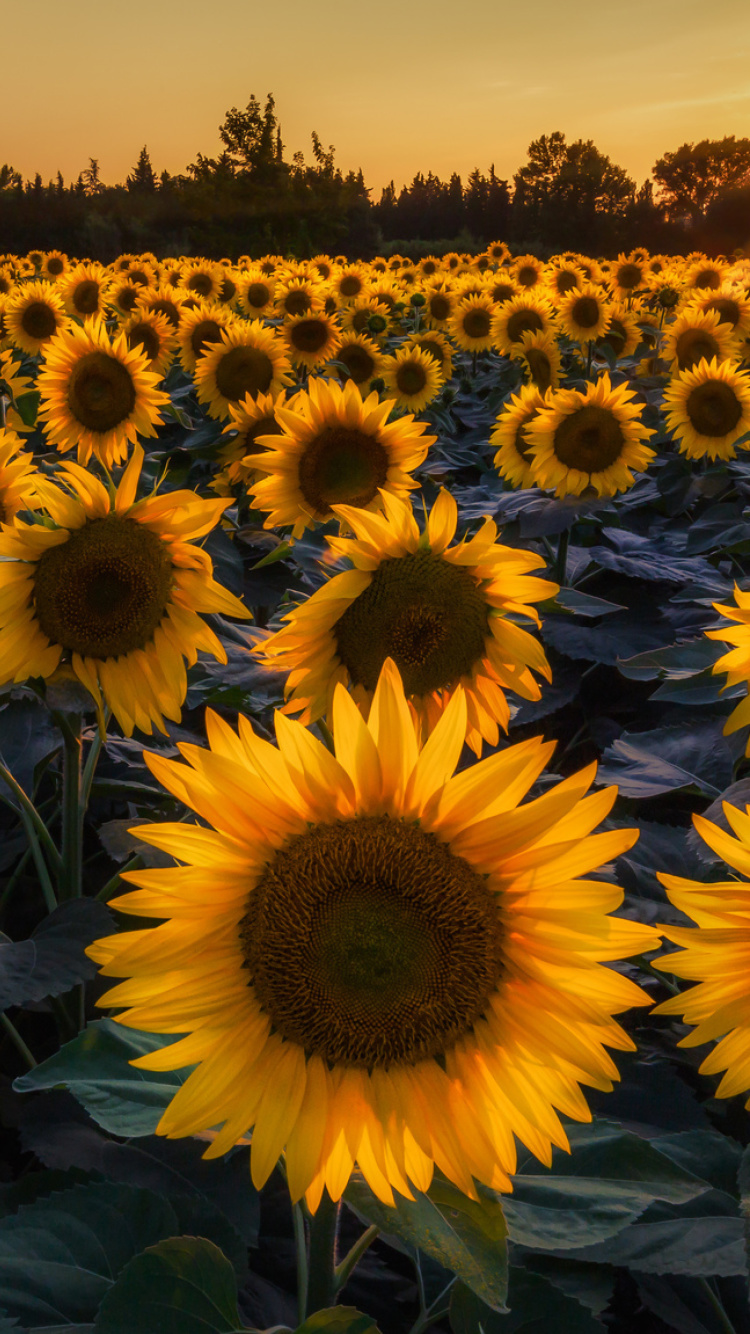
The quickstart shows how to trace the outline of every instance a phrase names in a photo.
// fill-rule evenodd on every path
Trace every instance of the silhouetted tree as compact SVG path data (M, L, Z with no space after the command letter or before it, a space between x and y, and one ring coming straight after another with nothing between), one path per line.
M156 177L147 148L144 144L139 155L138 160L132 174L127 177L126 184L129 192L154 193L156 189Z
M672 218L698 221L709 207L723 192L739 190L750 184L750 138L736 139L732 136L719 140L704 140L695 144L685 143L673 152L668 152L653 165L652 173L660 189L661 201Z

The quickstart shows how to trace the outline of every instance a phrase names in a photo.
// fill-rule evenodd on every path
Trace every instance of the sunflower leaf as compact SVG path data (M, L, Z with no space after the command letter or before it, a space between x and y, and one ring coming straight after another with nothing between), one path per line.
M206 1239L186 1236L173 1236L144 1249L126 1265L102 1302L94 1326L95 1334L131 1334L135 1329L140 1334L233 1334L240 1326L236 1283L232 1266L218 1247Z
M81 898L61 904L43 920L28 939L21 941L0 941L0 1009L23 1005L63 993L79 982L93 978L97 972L96 965L84 954L84 947L98 936L112 933L114 926L112 918L104 904L92 899Z
M498 1314L484 1303L463 1283L457 1284L452 1292L450 1310L451 1328L454 1334L536 1334L540 1331L554 1330L556 1334L600 1334L605 1327L577 1299L562 1292L544 1277L531 1273L520 1267L512 1266L510 1272L510 1282L507 1313Z
M370 1316L364 1314L351 1307L338 1306L318 1311L297 1328L294 1334L379 1334L378 1327Z

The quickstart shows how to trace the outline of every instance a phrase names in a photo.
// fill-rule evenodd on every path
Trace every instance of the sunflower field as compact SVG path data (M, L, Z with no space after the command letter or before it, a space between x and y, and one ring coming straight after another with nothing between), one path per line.
M495 242L483 253L353 262L342 256L224 260L123 254L110 267L53 251L0 256L0 1029L3 1071L0 1200L0 1334L424 1334L630 1334L739 1334L750 1329L750 361L750 260L631 253L610 261L567 251L544 262Z

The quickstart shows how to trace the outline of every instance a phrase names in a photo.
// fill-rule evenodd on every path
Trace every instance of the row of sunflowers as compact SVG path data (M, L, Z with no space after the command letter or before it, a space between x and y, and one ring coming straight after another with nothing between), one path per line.
M496 243L481 254L351 263L343 257L222 261L126 254L108 266L43 251L0 259L0 770L7 847L0 985L6 1046L23 1068L13 1106L32 1109L30 1193L15 1196L0 1249L0 1307L30 1330L56 1324L162 1332L156 1292L168 1290L182 1334L203 1319L185 1285L229 1283L220 1330L290 1319L300 1328L392 1331L522 1329L564 1303L574 1330L601 1329L646 1308L668 1324L679 1302L725 1331L746 1302L742 1222L744 1122L723 1123L715 1101L750 1091L745 942L750 844L745 756L750 755L750 522L750 261L632 254L610 261L566 252L545 263ZM22 1229L131 1205L120 1192L140 1179L101 1169L134 1133L158 1145L188 1139L248 1194L285 1195L297 1260L275 1306L245 1274L260 1226L193 1216L138 1235L104 1290L16 1291L8 1276L22 1255ZM370 1254L396 1255L383 1234L411 1247L417 1288L357 1296L368 1316L345 1304ZM82 1158L60 1147L59 1085L77 1095L62 1110L91 1137ZM718 1177L701 1161L719 1138L735 1174L718 1213ZM657 1110L665 1069L691 1106L673 1123ZM563 1185L558 1154L572 1148L591 1191ZM572 1243L548 1202L554 1190L580 1229ZM632 1054L618 1102L619 1069L606 1048ZM459 1216L460 1255L438 1233ZM236 1265L224 1223L246 1241ZM613 1016L656 1003L653 1020ZM235 1160L250 1142L250 1182Z

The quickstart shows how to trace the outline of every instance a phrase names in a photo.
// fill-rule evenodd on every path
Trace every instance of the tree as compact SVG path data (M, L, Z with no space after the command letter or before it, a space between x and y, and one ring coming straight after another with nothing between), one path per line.
M564 133L557 131L531 142L528 151L528 163L516 173L513 207L514 229L517 235L537 238L559 247L572 246L579 250L602 248L618 240L618 224L622 225L635 195L635 183L626 172L598 150L592 141L578 140L568 145Z
M81 172L78 179L83 193L87 195L94 195L99 194L106 188L100 179L99 159L89 158L89 167Z
M22 179L21 174L10 165L6 163L0 166L0 190L18 188L22 183Z
M280 155L283 149L280 132L275 115L275 100L269 92L262 115L257 97L251 95L245 110L230 109L218 131L226 152L222 156L235 172L265 183L271 183L278 177L279 169L283 169L283 159Z
M146 194L155 192L157 180L146 145L144 145L141 151L132 175L127 176L126 184L129 191Z
M736 139L732 136L719 140L703 140L696 144L686 143L673 152L668 152L654 164L652 174L660 189L660 201L666 208L671 218L695 222L701 219L710 205L723 193L740 190L750 184L750 138Z

